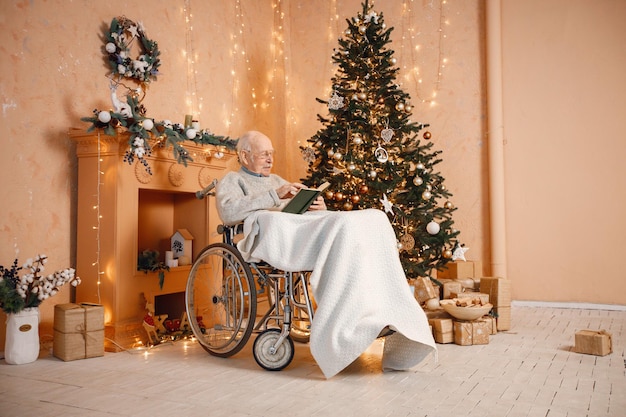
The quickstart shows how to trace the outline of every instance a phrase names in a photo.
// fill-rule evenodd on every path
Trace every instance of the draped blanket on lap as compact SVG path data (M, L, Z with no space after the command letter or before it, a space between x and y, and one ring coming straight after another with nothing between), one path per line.
M386 215L380 210L368 209L348 212L320 211L298 215L272 211L259 211L249 216L244 223L244 238L237 246L247 261L262 260L277 268L289 271L312 271L310 282L317 305L311 329L310 346L312 354L326 378L330 378L345 368L367 349L386 325L397 331L385 339L382 364L384 370L400 370L412 368L436 349L425 314L410 291L398 256L395 235Z

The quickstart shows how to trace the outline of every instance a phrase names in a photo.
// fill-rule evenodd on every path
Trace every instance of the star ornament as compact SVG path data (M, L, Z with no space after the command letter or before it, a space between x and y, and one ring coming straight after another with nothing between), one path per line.
M465 254L469 249L470 248L463 247L457 244L457 245L453 251L452 258L451 258L453 261L460 260L466 261Z
M383 198L379 200L383 205L385 212L388 213L393 214L393 209L392 211L393 205L388 199L386 195L387 194L383 194Z

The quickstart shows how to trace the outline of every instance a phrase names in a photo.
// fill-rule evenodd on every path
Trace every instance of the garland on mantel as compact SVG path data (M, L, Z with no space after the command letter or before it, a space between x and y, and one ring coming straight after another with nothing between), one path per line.
M121 128L126 129L130 134L128 142L129 147L124 156L124 161L131 164L136 160L143 165L148 173L152 174L151 168L145 157L150 156L154 146L172 146L174 156L178 162L184 165L193 160L189 152L181 143L188 140L200 145L212 145L217 147L217 152L213 155L217 158L222 158L224 149L234 150L238 141L225 136L216 135L205 129L198 129L178 123L173 123L169 120L157 121L145 116L146 111L144 106L139 101L137 94L128 94L124 114L112 111L102 111L94 109L94 116L81 118L81 120L93 124L87 129L87 133L97 129L103 129L104 133L110 136L117 136L117 130ZM151 143L151 139L157 139Z

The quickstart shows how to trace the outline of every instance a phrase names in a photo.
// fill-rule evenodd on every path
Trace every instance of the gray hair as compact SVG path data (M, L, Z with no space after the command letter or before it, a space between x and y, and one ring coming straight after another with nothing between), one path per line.
M248 131L243 134L238 140L236 148L237 152L246 151L250 152L252 149L251 143L257 138L264 135L260 132L256 131Z

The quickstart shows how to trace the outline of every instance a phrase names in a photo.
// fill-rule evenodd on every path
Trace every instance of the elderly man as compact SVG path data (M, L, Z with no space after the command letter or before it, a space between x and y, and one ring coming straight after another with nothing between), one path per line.
M386 327L396 331L385 338L382 366L386 370L404 370L413 367L436 349L425 315L410 291L398 256L395 234L385 214L381 210L370 209L347 212L327 211L323 198L319 197L305 214L282 213L280 209L304 184L291 183L272 173L274 151L271 140L261 132L246 132L239 140L237 151L241 167L238 171L228 173L218 184L216 192L218 213L227 225L244 221L244 237L237 246L247 261L262 260L277 268L289 271L311 271L310 280L317 307L311 327L311 352L326 377L331 378L362 354Z

